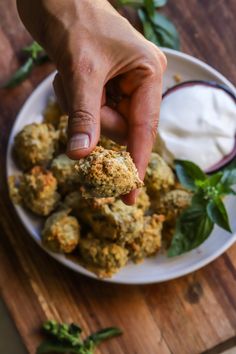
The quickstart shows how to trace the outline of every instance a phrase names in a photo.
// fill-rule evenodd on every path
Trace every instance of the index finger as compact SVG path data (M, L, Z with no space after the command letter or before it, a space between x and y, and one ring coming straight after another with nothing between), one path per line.
M130 153L137 168L140 178L143 180L145 176L146 169L148 164L155 139L157 130L161 99L162 95L162 77L161 76L154 76L147 78L141 84L132 94L130 109L128 140L127 149ZM132 191L121 199L127 204L134 204L137 195L137 191Z

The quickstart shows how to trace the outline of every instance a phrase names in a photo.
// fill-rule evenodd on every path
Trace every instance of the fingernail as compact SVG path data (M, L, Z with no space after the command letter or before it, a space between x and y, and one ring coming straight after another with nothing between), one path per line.
M69 141L68 149L69 151L85 149L89 147L90 143L90 140L88 134L82 133L72 136L71 139Z

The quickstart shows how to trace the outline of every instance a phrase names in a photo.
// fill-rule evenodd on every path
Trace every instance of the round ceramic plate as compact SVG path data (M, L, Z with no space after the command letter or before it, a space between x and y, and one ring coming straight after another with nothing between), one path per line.
M207 241L198 248L184 255L173 258L168 258L164 255L159 254L155 257L147 259L143 263L136 265L130 263L117 274L110 279L106 279L106 281L128 284L141 284L165 281L179 277L196 270L202 267L210 262L227 250L236 241L236 218L234 217L236 206L236 198L230 197L226 201L233 233L228 233L216 227ZM233 85L223 76L211 67L200 61L192 57L173 50L163 49L168 59L168 68L165 74L164 81L164 90L172 86L176 83L174 77L176 74L180 76L182 81L199 79L215 81L226 85L234 91ZM42 119L42 112L47 103L48 97L53 95L52 81L55 73L53 73L44 80L35 90L26 102L17 117L10 136L7 154L7 176L15 174L19 171L12 158L12 148L14 137L25 125L34 122L40 122ZM42 247L40 235L42 224L42 220L38 217L33 216L20 206L14 206L19 217L33 239ZM63 255L52 253L45 249L50 255L66 266L78 272L88 276L96 278L96 276L78 264L68 259Z

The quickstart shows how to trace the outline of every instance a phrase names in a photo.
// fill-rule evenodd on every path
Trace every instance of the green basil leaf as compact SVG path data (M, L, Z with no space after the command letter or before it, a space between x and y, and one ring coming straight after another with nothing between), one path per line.
M53 353L68 353L86 354L86 353L81 345L80 349L78 346L77 348L64 344L60 343L56 343L52 341L48 340L46 340L39 345L36 351L36 354Z
M224 184L220 184L218 188L218 191L219 195L223 197L223 196L230 195L236 195L235 189L234 191L232 187L231 189L231 187Z
M118 0L117 6L119 7L124 6L130 6L135 8L139 8L144 6L144 0Z
M223 171L229 170L236 169L236 158L234 158L232 162L231 162L223 168Z
M27 78L30 74L34 65L33 59L32 58L28 58L28 60L15 72L11 78L3 87L4 88L12 88L16 86Z
M171 245L167 253L168 257L173 257L187 252L197 247L203 243L207 239L211 233L214 225L206 213L202 213L196 214L189 220L189 215L191 212L186 209L177 220L176 229L172 240ZM187 216L185 220L185 215Z
M189 161L183 160L175 160L175 168L178 179L181 184L185 187L189 189L194 191L198 189L196 183L194 183L198 180L201 181L205 181L207 177L201 169L195 164Z
M39 56L34 60L35 64L40 65L48 61L49 60L49 56L45 53L43 54L42 54Z
M33 42L32 43L32 44L24 48L23 47L23 51L28 53L31 57L34 60L38 58L36 57L40 56L38 55L44 52L44 49L35 41Z
M207 213L210 219L216 224L227 231L232 232L230 227L229 222L228 215L224 205L221 199L219 198L217 198L217 199L209 201L208 205L207 206Z
M84 343L85 347L87 345L85 344L91 342L95 345L97 345L99 344L103 341L113 337L118 336L122 334L122 332L119 328L115 327L110 327L101 330L97 332L92 334L88 337L86 339Z
M221 179L221 183L226 186L230 187L236 184L236 169L228 169L230 170L225 170Z
M207 180L208 181L207 185L210 186L217 186L217 184L221 181L223 174L222 170L221 172L214 173L214 174L209 176Z
M136 8L140 8L144 6L145 4L145 0L118 0L118 6L130 6ZM151 0L153 4L154 8L159 8L165 6L168 0Z
M143 25L143 30L145 38L152 42L158 46L162 45L161 44L155 32L151 23L147 18L146 14L143 10L139 9L138 12L139 17Z
M179 45L176 41L175 38L168 33L166 31L159 27L155 26L155 32L159 42L162 47L170 48L178 50L179 49Z
M149 16L153 16L155 14L155 10L154 1L152 0L144 0L144 5L147 12Z
M172 22L163 15L157 12L155 12L151 17L150 15L150 19L153 25L154 25L155 31L162 35L163 40L168 37L167 46L170 41L171 38L172 40L171 48L178 49L180 48L180 44L179 35L176 28Z
M191 202L191 206L198 206L200 208L204 209L204 212L206 209L207 201L205 197L205 194L203 190L200 189L198 190L193 194Z
M80 335L82 332L82 331L81 327L74 323L72 323L69 325L69 329L68 330L70 334L76 337L80 337Z
M158 8L162 7L166 5L168 0L154 0L154 4L156 8Z

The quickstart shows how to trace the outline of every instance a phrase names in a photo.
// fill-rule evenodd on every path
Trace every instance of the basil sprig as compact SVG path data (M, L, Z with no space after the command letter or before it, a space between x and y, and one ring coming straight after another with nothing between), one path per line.
M46 321L43 326L43 330L47 338L46 340L41 343L37 349L36 354L41 354L54 352L55 353L64 353L87 354L93 354L96 347L98 345L105 340L122 334L122 331L118 328L114 327L106 328L94 333L89 336L83 341L81 337L82 330L79 326L73 323L71 324L61 324L54 321Z
M170 48L178 50L180 46L179 36L175 26L168 18L156 11L156 9L160 8L166 5L167 0L119 0L119 6L129 6L133 7L138 10L138 15L142 23L144 36L155 44L159 46Z
M211 233L215 224L229 232L231 232L228 216L223 200L224 197L231 194L236 195L233 187L236 183L236 166L233 164L224 170L208 176L195 164L189 161L181 160L176 160L175 165L176 173L179 181L186 189L190 190L193 194L190 206L184 210L178 218L176 224L175 232L172 241L171 245L168 251L168 256L171 257L176 256L189 251L197 247L207 239Z
M24 64L15 72L11 78L3 87L4 88L12 88L14 87L26 79L30 74L34 66L38 65L49 59L43 48L36 42L35 41L30 45L28 46L23 48L22 51L26 54L26 58L27 58Z

